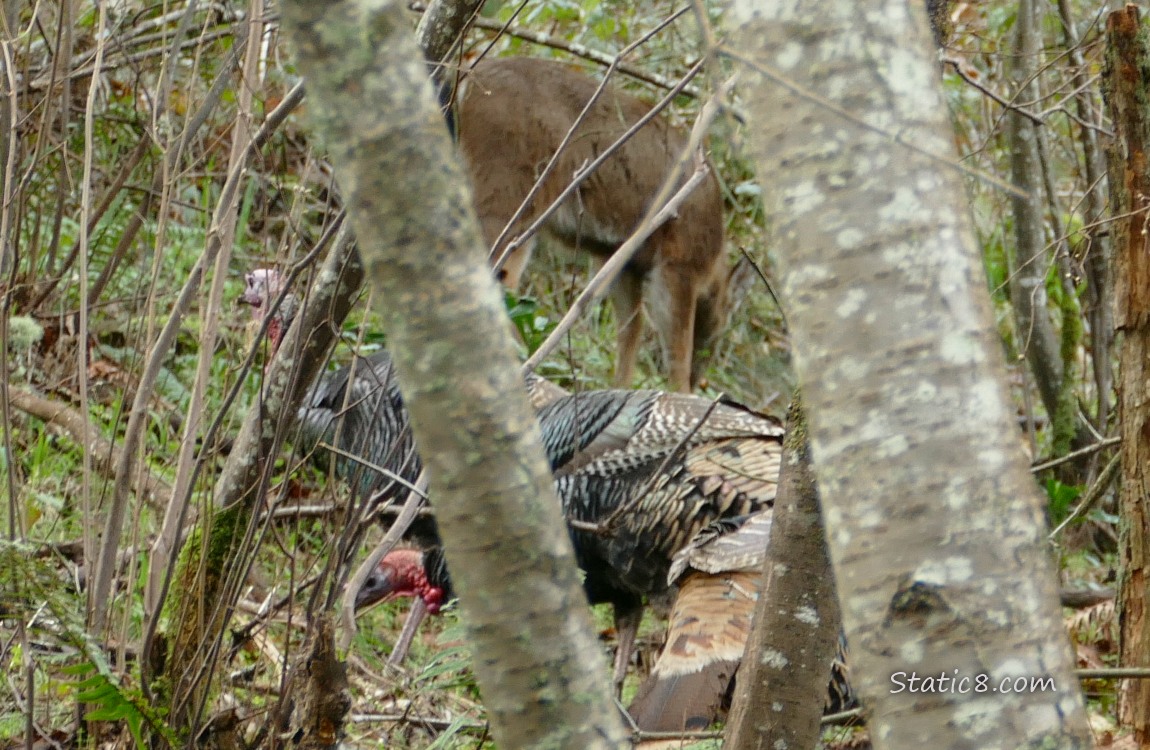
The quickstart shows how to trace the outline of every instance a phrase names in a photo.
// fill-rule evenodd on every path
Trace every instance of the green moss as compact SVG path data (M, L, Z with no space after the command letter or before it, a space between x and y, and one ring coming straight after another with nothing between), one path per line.
M1063 373L1056 412L1052 417L1053 437L1053 455L1064 455L1070 450L1072 442L1077 430L1078 416L1076 393L1075 365L1077 353L1082 341L1083 327L1081 312L1077 297L1072 290L1064 289L1058 297L1062 323L1060 350Z
M213 612L210 608L221 599L222 585L251 512L244 503L238 503L211 514L205 514L201 523L193 532L181 555L173 585L175 591L181 592L180 596L169 596L165 605L164 621L170 624L173 633L170 654L163 672L173 684L169 697L172 715L178 727L183 717L179 706L195 705L210 686L202 683L188 683L184 675L196 674L195 661L201 645L215 641L223 624L223 612Z

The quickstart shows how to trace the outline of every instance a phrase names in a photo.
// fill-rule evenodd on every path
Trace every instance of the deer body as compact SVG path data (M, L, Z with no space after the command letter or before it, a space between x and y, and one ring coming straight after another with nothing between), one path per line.
M631 385L642 325L643 301L662 341L668 378L673 389L688 392L698 381L703 368L697 353L709 348L726 323L735 292L732 276L750 277L745 267L729 270L724 258L722 201L715 177L710 173L681 206L677 216L658 229L632 259L611 289L619 325L616 384ZM599 85L595 80L558 62L528 58L505 58L480 62L467 74L456 111L459 147L475 191L475 204L485 240L493 246ZM632 234L688 138L661 117L653 118L597 169L548 221L546 229L570 248L606 259ZM594 104L527 210L491 255L498 260L507 243L538 218L565 189L576 172L597 157L651 109L649 105L608 87ZM510 254L498 274L507 287L517 289L535 243L529 239Z

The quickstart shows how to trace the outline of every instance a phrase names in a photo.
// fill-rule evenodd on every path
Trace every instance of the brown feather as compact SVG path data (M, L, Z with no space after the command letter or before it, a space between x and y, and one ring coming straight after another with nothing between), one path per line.
M628 711L642 731L656 732L705 729L722 716L728 691L748 640L761 572L757 571L739 571L710 574L693 571L683 579L670 619L666 644L649 678L643 685Z

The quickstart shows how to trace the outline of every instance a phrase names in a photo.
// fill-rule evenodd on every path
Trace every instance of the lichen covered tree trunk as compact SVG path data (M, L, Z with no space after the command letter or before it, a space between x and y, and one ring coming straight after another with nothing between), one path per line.
M1068 443L1073 433L1075 408L1072 393L1064 388L1064 369L1057 335L1051 323L1046 285L1050 262L1045 234L1043 184L1038 125L1017 109L1005 113L1005 132L1012 184L1020 189L1009 196L1014 219L1013 244L1008 245L1008 284L1015 325L1015 347L1025 358L1048 416L1057 427L1069 423L1068 435L1062 442ZM1040 40L1036 26L1036 11L1032 0L1020 0L1017 13L1014 54L1007 56L1005 66L1015 90L1015 100L1028 103L1040 100L1035 72L1039 63Z
M610 688L534 417L524 391L499 292L483 252L469 194L400 2L314 2L283 0L283 18L312 99L309 112L327 142L388 331L388 342L435 502L436 516L468 629L479 683L499 747L614 748L625 745L622 723L611 699Z
M740 30L752 109L751 141L767 207L810 428L811 443L843 618L851 650L853 683L869 713L870 736L877 748L1084 748L1092 746L1072 653L1061 624L1055 571L1045 546L1043 505L1021 448L980 258L963 198L960 171L920 4L896 0L826 0L802 3L735 3L731 20Z

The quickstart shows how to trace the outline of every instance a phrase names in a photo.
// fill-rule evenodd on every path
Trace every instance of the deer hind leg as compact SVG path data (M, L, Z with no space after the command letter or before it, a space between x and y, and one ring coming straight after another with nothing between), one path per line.
M642 300L643 282L641 276L624 270L616 280L612 288L611 292L617 320L617 361L614 382L617 387L630 387L633 381L639 343L642 330Z
M668 375L670 388L675 391L689 393L694 385L692 381L692 365L694 342L694 330L698 292L694 278L687 269L671 266L663 266L654 272L649 282L646 296L648 312L663 344L664 365Z

